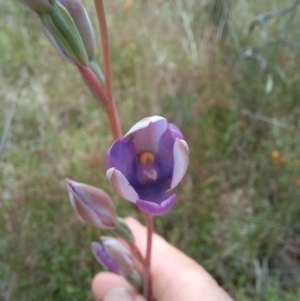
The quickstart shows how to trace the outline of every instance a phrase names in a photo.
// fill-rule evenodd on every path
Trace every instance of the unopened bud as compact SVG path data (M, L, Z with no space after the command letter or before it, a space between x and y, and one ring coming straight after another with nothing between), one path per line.
M89 66L89 60L86 49L81 36L75 22L70 14L66 8L58 1L56 1L49 12L44 13L40 13L39 15L44 25L56 41L59 46L66 55L67 57L76 62L79 62L85 66Z
M116 225L116 218L115 207L110 197L102 190L92 186L80 183L67 179L66 178L67 187L69 194L70 200L73 207L77 212L81 219L85 222L97 228L108 229L114 228Z
M53 3L54 5L55 0L18 0L21 2L26 5L30 8L37 13L43 13L48 12L51 10Z
M72 18L82 39L84 45L89 59L90 60L94 58L95 48L96 43L95 40L95 36L93 28L89 17L85 8L80 0L57 0L64 6Z
M92 244L92 251L96 259L103 267L112 272L119 275L126 277L134 267L133 260L128 250L116 239L112 237L100 237L102 243L94 242Z

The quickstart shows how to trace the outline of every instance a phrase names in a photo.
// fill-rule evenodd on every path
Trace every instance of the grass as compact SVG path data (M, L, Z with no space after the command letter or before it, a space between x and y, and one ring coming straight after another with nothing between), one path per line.
M299 138L300 118L299 36L299 20L295 18L285 37L285 43L275 43L285 26L288 15L266 22L270 39L266 41L261 37L259 28L248 34L248 27L257 14L280 9L286 5L285 1L232 1L229 13L205 1L138 1L128 10L124 10L122 1L107 2L108 22L111 40L114 93L117 100L124 132L141 117L159 113L180 126L191 148L191 164L183 182L177 189L178 202L172 211L164 217L155 220L157 231L204 266L236 300L286 301L299 299L300 203L300 147ZM100 268L91 256L90 242L97 239L99 232L79 222L69 203L64 184L65 177L104 188L115 199L120 215L139 215L131 204L120 199L112 192L105 178L104 154L111 142L105 117L72 66L60 59L42 34L34 14L18 3L8 1L0 4L0 100L0 132L4 132L5 124L15 102L15 110L4 148L0 156L0 300L91 300L90 283L93 276ZM253 46L268 62L267 69L263 73L257 60L243 58L242 51ZM92 4L88 3L88 9L96 25ZM274 151L279 151L279 157L271 157ZM227 15L227 23L218 22Z

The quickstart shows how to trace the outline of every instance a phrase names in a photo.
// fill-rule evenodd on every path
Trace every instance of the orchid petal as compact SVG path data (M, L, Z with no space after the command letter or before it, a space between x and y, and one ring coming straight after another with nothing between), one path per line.
M173 152L174 156L174 164L173 175L171 183L170 190L177 186L178 184L182 179L186 172L188 166L189 160L189 149L187 144L186 141L181 139L177 138L174 144Z
M130 184L127 179L120 171L113 167L109 169L108 169L106 173L106 175L112 186L117 193L122 197L134 203L136 203L136 202L139 198L137 193Z
M175 139L177 138L184 139L183 135L181 131L179 129L175 124L169 123L169 128L171 132L173 138Z
M115 142L108 151L106 155L106 164L108 169L114 167L122 173L129 181L132 184L137 181L135 173L136 165L136 153L134 145L131 141L123 141L120 139L115 141Z
M144 118L138 122L128 131L124 137L128 137L127 136L132 134L137 131L146 128L150 123L154 123L161 120L167 120L163 117L159 116L150 116L152 117L148 117Z
M176 201L176 194L174 194L170 196L159 205L153 202L151 202L144 200L139 199L136 203L139 209L144 212L153 216L160 216L166 213L172 208Z
M140 121L133 126L124 137L124 140L130 140L134 143L137 154L138 153L145 150L151 152L156 153L158 146L160 140L163 134L168 128L168 123L166 119L162 117L158 116L153 116L151 117L145 118Z

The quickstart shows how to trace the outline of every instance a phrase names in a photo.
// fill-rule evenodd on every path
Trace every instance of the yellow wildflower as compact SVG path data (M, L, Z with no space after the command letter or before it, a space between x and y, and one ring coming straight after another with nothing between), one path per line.
M273 152L272 150L271 156L273 164L282 164L286 161L285 160L281 155L279 151L275 150Z
M280 155L279 151L275 150L273 151L272 151L271 155L273 160L274 158L275 160L280 158L281 157L281 153Z
M130 10L133 4L133 0L125 0L123 6L125 10Z

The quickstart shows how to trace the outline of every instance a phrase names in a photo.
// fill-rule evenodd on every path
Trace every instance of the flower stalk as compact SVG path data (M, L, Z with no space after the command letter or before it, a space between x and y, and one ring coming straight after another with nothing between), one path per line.
M143 294L146 299L149 300L151 299L151 275L150 271L151 265L151 253L152 247L153 227L153 217L145 212L144 216L147 229L147 242L146 253L144 269L144 275L143 279L144 284L143 289Z
M108 33L106 19L104 7L103 0L94 0L94 2L98 19L98 21L100 32L102 44L103 63L104 65L105 86L105 90L107 95L109 99L113 101L112 93L111 76L110 52Z
M114 98L112 93L111 74L110 51L108 34L107 25L103 0L94 0L95 7L96 9L99 27L101 37L102 53L103 58L104 82L104 87L106 96L108 101L105 105L105 110L108 117L112 134L115 140L121 137L122 133L118 114Z

